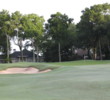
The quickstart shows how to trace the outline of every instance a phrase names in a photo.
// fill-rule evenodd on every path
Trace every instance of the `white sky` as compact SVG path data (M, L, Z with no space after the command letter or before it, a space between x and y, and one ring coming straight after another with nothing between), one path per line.
M23 14L27 14L34 13L38 14L40 16L44 16L45 21L46 20L49 19L51 14L53 14L57 12L61 12L63 14L65 13L66 14L70 17L68 18L73 18L75 23L78 23L80 21L81 11L85 9L87 7L89 7L95 4L110 3L110 0L1 0L0 3L0 12L3 9L7 10L12 13L12 12L19 11ZM18 50L19 50L17 46L13 46L13 45L12 43L13 50L14 48Z

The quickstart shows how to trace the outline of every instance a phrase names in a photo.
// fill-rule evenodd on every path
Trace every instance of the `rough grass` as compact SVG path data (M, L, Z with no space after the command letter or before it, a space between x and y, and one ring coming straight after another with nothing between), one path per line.
M13 68L17 67L22 68L29 67L33 67L37 68L41 71L47 69L54 69L58 68L58 66L50 64L44 63L39 63L25 62L22 62L18 63L14 63L4 64L0 64L0 70L3 70L8 68L12 68L15 67Z
M110 100L110 61L76 61L74 62L52 63L25 63L5 64L0 64L0 67L1 69L11 67L21 67L32 66L43 69L47 68L51 68L56 69L52 71L47 73L37 74L26 75L22 74L10 75L0 75L0 100Z

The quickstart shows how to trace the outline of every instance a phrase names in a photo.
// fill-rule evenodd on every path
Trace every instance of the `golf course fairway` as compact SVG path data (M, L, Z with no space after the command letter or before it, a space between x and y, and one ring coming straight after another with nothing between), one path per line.
M0 100L110 100L110 61L72 61L72 62L52 63L29 63L29 62L6 64L0 64L0 70L3 70L9 68L13 68L18 67L22 68L27 67L33 67L37 68L41 70L50 69L52 69L52 71L46 73L30 74L1 74L0 77Z

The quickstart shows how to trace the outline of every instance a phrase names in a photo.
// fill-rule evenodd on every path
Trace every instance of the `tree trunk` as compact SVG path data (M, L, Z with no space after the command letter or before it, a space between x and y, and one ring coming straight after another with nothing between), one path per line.
M95 47L95 60L97 60L97 49Z
M21 54L21 60L23 63L23 53L22 48L23 47L19 46Z
M93 49L93 59L96 60L97 58L97 51L95 47Z
M110 47L109 40L107 46L108 44L108 54L106 55L107 59L110 58Z
M59 62L61 62L61 47L59 42L58 46L58 50L59 58Z
M74 53L74 46L72 46L71 49L72 57Z
M9 37L6 33L6 35L7 47L7 63L9 63Z
M39 50L38 46L36 47L37 51L37 62L39 62Z
M35 62L35 57L34 48L33 51L33 62Z
M87 48L87 54L89 60L90 58L90 48Z
M99 50L100 56L100 60L102 60L102 55L101 44L100 39L99 38Z
M108 40L108 55L107 53L108 57L106 58L110 58L110 45Z
M35 62L35 57L34 48L34 44L32 40L33 53L33 62Z
M108 49L110 53L110 45L108 40Z

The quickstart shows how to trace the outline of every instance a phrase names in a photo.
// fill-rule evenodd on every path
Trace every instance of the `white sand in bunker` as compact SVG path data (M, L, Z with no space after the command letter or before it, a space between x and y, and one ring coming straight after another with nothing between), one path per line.
M38 71L40 70L33 67L29 67L27 68L9 68L5 70L1 70L0 73L1 74L30 74L43 73L51 71L51 69L49 69L42 71Z

